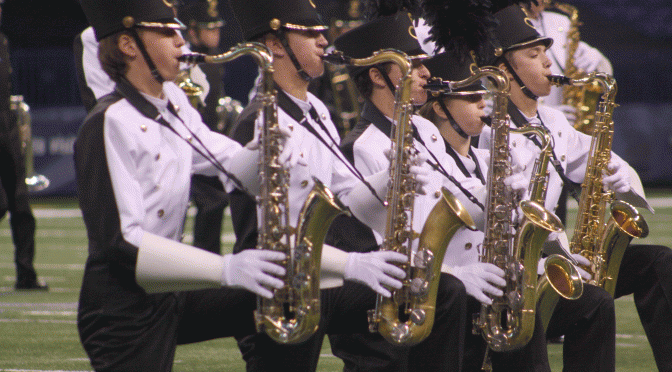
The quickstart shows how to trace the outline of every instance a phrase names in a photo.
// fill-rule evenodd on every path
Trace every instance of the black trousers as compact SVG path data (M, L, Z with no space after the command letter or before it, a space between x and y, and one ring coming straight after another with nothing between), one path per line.
M615 293L616 298L626 295L633 294L635 303L641 322L653 351L657 366L659 371L672 371L672 309L672 250L668 247L657 245L631 245L626 250L620 268Z
M112 313L108 309L78 322L79 331L83 346L89 357L93 368L99 372L172 372L175 353L177 345L233 336L241 337L254 331L253 311L256 307L256 296L249 291L226 288L222 289L194 291L156 295L148 295L146 299L134 305L134 311L140 308L146 309L132 318L128 314Z
M600 288L590 285L584 285L583 294L579 299L575 300L560 299L551 318L547 331L548 337L558 337L564 334L563 353L563 371L568 372L572 371L581 372L589 371L594 372L615 370L615 313L613 300L609 294Z
M211 252L221 254L221 236L224 211L229 202L228 195L224 190L221 181L215 176L212 177L200 175L192 175L190 194L192 200L197 208L197 212L194 222L194 240L193 245Z
M247 364L247 371L315 371L325 333L331 336L329 340L336 340L332 348L335 354L344 359L346 370L369 371L420 371L459 370L463 332L464 312L466 308L466 293L462 284L456 278L444 274L441 279L437 301L436 318L431 335L419 344L412 347L395 346L384 341L380 335L369 338L367 312L375 307L376 293L364 285L348 282L341 287L322 290L321 302L322 314L319 330L308 340L302 343L293 345L279 345L264 334L256 334L238 339L239 347ZM352 334L359 334L365 337L352 339L354 344L347 344L347 339L338 337Z
M543 329L541 319L536 312L534 332L530 341L523 347L517 350L508 352L490 352L493 371L549 372L550 368L547 355L546 338ZM474 316L480 313L481 309L481 303L473 297L469 296L468 309L467 332L466 337L464 366L463 371L468 372L480 372L483 364L487 344L480 333L476 334L472 333Z
M0 219L2 219L9 210L10 216L10 226L15 249L14 254L16 269L17 284L30 284L35 282L37 276L33 265L35 249L35 233L36 223L30 207L28 191L25 181L25 167L24 158L21 153L19 133L18 129L14 128L0 137Z

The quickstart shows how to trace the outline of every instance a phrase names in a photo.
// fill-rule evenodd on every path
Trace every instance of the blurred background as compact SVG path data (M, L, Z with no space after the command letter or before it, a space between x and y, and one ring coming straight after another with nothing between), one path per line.
M580 29L582 40L597 48L611 61L618 84L617 102L620 106L613 112L616 125L613 149L636 169L647 187L672 187L672 3L668 0L566 0L579 9L583 25ZM12 69L12 94L21 95L31 108L35 170L51 180L51 186L35 195L52 196L74 196L76 192L72 159L72 146L85 112L80 99L72 47L75 36L88 26L77 0L6 0L2 7L2 22L0 27L9 39ZM246 104L247 96L256 75L256 67L251 59L241 58L225 66L224 85L226 94ZM220 13L227 23L222 29L221 47L224 51L241 40L240 31L225 0L219 2ZM327 23L338 14L339 3L350 0L314 0Z

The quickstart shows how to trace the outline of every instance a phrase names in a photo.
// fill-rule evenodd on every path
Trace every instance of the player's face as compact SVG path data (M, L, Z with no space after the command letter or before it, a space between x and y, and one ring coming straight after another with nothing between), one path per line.
M468 94L470 95L454 96L444 99L446 106L453 117L462 130L469 136L479 136L484 126L481 118L485 116L485 110L486 104L482 94ZM440 110L436 112L442 114Z
M546 47L542 44L534 44L528 47L513 51L512 56L513 61L512 66L525 85L536 95L541 97L549 95L551 90L551 84L547 77L551 74L550 68L552 64L546 53Z
M179 63L178 59L183 53L181 49L185 42L178 32L172 29L166 28L146 28L138 30L149 55L162 77L167 81L173 81L177 76L179 72Z
M421 60L415 59L413 62L411 73L412 82L411 95L414 105L421 105L425 103L427 99L427 94L424 88L430 76L428 69L422 64ZM393 64L389 72L389 77L392 82L401 82L402 77L400 68L395 64Z
M293 30L287 33L288 42L292 50L303 69L311 78L316 78L322 75L324 71L324 64L322 58L324 53L324 49L328 44L327 40L321 32L308 30L304 31L297 31Z
M198 33L198 37L200 44L209 48L215 48L219 46L220 40L220 28L208 29L199 29Z

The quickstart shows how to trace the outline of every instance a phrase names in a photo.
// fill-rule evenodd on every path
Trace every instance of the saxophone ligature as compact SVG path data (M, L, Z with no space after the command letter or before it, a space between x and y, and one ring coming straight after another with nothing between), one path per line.
M501 70L493 67L483 67L470 78L473 83L478 77L488 76L491 82L494 103L491 123L492 139L490 150L491 154L487 180L486 221L481 261L491 263L501 268L505 273L506 286L503 290L504 295L494 298L492 305L482 305L480 313L474 319L474 333L481 333L490 349L498 352L515 350L527 344L531 338L534 330L537 299L536 291L537 283L537 268L542 246L550 233L563 231L564 227L558 218L544 207L543 203L533 200L518 201L514 192L504 183L504 179L511 174L509 139L510 129L508 123L506 110L510 86L508 78ZM487 352L483 368L487 370L489 366L489 358ZM518 218L517 209L523 214Z
M414 345L425 339L433 328L441 265L450 239L461 226L476 229L473 220L461 203L447 189L442 188L441 197L430 213L419 236L412 226L416 181L410 170L411 162L417 151L414 146L411 119L413 108L411 97L411 61L405 53L390 48L374 53L371 57L359 59L350 58L337 51L324 56L325 62L361 66L373 66L384 63L396 63L402 72L402 81L395 91L395 103L390 166L390 182L386 198L387 216L384 240L380 249L399 252L407 256L408 262L397 265L407 273L400 289L388 288L393 295L388 298L378 295L375 309L369 311L370 332L379 332L385 339L394 344ZM417 236L419 248L414 252L412 245Z
M29 107L24 101L23 96L19 95L12 95L10 98L10 110L15 114L17 126L19 133L21 152L25 159L25 182L29 191L34 192L40 191L46 189L50 183L49 179L43 175L35 173L34 168L34 154L32 142L32 124Z
M598 83L603 93L595 115L595 125L584 178L581 188L581 194L574 233L570 242L570 251L586 257L591 263L590 267L583 268L593 277L588 283L601 287L613 296L623 255L632 238L645 238L648 234L648 225L637 209L628 203L615 199L613 191L604 191L602 182L603 174L611 158L611 151L613 139L614 125L612 117L613 111L616 106L615 99L617 92L616 80L610 75L603 73L592 73L582 79L574 79L564 76L549 76L549 80L555 85L571 85L580 86ZM606 204L610 202L610 218L605 222Z
M239 44L226 53L213 56L198 54L184 55L180 60L191 63L221 63L230 61L243 55L251 55L260 67L262 72L261 88L256 98L262 103L261 112L263 124L259 131L261 151L259 170L261 181L260 194L257 199L260 210L258 248L279 251L286 254L286 259L280 263L286 271L283 288L274 289L272 300L257 296L257 309L254 314L257 330L265 333L276 342L285 344L298 343L306 340L318 329L320 317L320 268L323 243L328 227L337 215L350 212L331 191L318 180L314 178L314 186L303 205L295 228L289 224L289 205L288 201L289 171L279 160L283 147L277 116L277 99L273 78L273 57L271 51L262 43L250 42Z

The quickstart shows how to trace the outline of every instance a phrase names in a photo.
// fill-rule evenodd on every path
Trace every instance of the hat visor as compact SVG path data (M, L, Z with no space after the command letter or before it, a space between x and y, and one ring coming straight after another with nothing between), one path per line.
M167 28L179 30L186 30L187 28L182 22L177 19L170 19L165 21L143 22L138 22L135 26L146 28Z
M508 48L507 47L507 51L524 48L529 46L533 44L540 43L545 44L546 48L550 48L553 43L553 39L548 37L538 37L540 38L535 38L531 40L526 41L512 45Z
M301 25L289 23L286 23L282 26L290 30L301 31L324 31L329 29L329 27L321 24L313 25Z
M213 29L222 28L225 24L224 20L222 19L218 19L218 20L207 22L196 22L196 27L200 28L201 29Z

